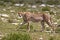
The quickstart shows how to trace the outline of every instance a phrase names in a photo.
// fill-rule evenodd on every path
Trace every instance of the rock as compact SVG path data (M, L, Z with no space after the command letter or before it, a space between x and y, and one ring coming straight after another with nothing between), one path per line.
M38 38L41 40L43 40L43 38Z
M21 6L21 7L25 5L23 4L13 4L16 6Z
M53 23L56 24L57 24L57 22Z
M11 24L17 25L20 23L13 23Z
M21 26L23 23L20 23Z
M0 34L0 40L3 39L1 38L5 36L4 35Z
M0 14L1 17L9 17L9 15L5 14Z
M8 22L8 19L4 18L2 18L0 19L4 22Z
M20 4L21 7L25 5L24 4Z
M16 6L20 6L20 4L13 4Z
M39 40L43 40L42 34L40 38L39 39Z
M3 9L3 11L6 11L6 9Z
M38 6L40 7L46 7L46 5L45 4L41 4L41 5Z
M50 31L46 31L44 32L51 33L51 31Z
M28 7L31 7L31 5L28 5Z
M35 8L36 8L36 5L33 5L30 7Z
M46 5L50 7L55 7L55 5Z
M11 13L15 12L15 10L10 10Z
M46 27L50 27L46 24L45 23Z

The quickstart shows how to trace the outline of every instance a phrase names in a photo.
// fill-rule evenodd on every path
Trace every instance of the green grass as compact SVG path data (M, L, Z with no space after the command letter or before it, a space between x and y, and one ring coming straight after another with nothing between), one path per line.
M60 40L60 33L52 34L44 32L40 32L41 27L40 29L40 23L30 23L31 25L31 31L29 33L25 31L27 31L26 28L27 30L26 26L27 24L22 26L20 30L18 31L16 31L17 27L19 27L19 25L14 25L8 22L4 22L0 20L0 33L4 35L7 33L7 34L11 33L15 33L13 32L18 33L16 32L21 33L28 33L32 39L33 40L40 40L41 37L45 40ZM21 20L17 22L20 23L22 22L22 19L18 19L16 15L18 14L16 13L22 10L25 11L27 10L25 9L29 9L28 8L20 7L11 6L11 8L12 9L8 9L10 6L5 6L7 7L1 6L0 7L1 7L0 10L1 8L0 12L1 14L4 13L9 15L10 17L6 19L10 19L11 21L16 18L17 20ZM15 15L15 17L11 15L13 14L11 13L10 10L14 10L16 11L12 13ZM31 10L35 12L37 10L35 9L30 8L33 9ZM7 10L5 11L4 11L1 9L5 8ZM40 10L42 9L38 8L36 8ZM56 16L59 18L57 14ZM59 8L58 12L60 10ZM38 31L33 31L36 30ZM54 36L49 36L52 35ZM0 16L0 18L1 18L1 17ZM48 29L47 28L47 30L48 30ZM43 36L41 36L41 35L42 35ZM23 10L23 9L24 9L24 10Z
M32 40L29 34L27 33L21 33L15 32L17 33L10 33L2 38L1 40Z
M48 33L44 32L43 33L39 31L40 29L40 27L36 25L39 25L34 23L32 24L33 26L33 30L37 29L36 30L38 31L33 32L35 31L30 31L29 33L25 31L27 31L24 27L24 31L23 29L21 29L18 31L15 30L17 26L13 25L10 23L3 23L1 20L0 25L0 34L1 32L4 36L7 32L7 34L11 33L15 33L13 32L18 33L16 32L21 33L28 33L32 39L33 40L39 40L39 39L41 36L42 34L42 38L45 40L52 40L50 39L56 40L60 40L60 38L58 37L60 37L59 33L53 34ZM54 35L52 37L49 35ZM7 26L7 24L8 24L8 25ZM11 35L10 34L10 36L11 36Z
M10 23L3 23L1 20L0 25L0 33L5 34L6 33L13 32L16 28L18 26L13 25Z

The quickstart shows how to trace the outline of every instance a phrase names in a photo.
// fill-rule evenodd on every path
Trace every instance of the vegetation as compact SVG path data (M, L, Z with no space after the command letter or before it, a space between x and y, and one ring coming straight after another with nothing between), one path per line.
M53 1L55 0L49 0L51 1L47 1L46 4L54 5L52 4L57 5L60 3L60 1L58 0Z
M2 38L1 40L32 40L30 37L30 35L26 33L19 33L15 32L17 33L10 33Z
M50 11L50 7L48 6L44 7L43 6L42 11Z
M27 30L27 26L26 28L27 24L26 24L21 27L20 26L20 23L23 21L21 17L20 19L17 14L17 12L22 11L36 12L34 13L39 12L44 12L48 11L49 14L53 14L51 16L54 24L56 22L59 26L60 24L60 7L59 7L55 5L59 4L60 0L58 0L54 1L53 0L49 1L48 0L46 1L44 0L44 2L39 0L0 0L0 35L4 35L5 36L1 37L0 36L1 40L40 40L42 38L44 40L60 40L60 27L57 27L56 30L56 34L48 32L44 32L40 32L41 27L39 26L41 26L40 23L31 23L33 22L29 23L32 24L30 26L31 30L28 34L28 32L26 32ZM38 6L43 3L46 4L51 4L49 5L53 4L54 6L55 7L50 7L46 5L47 6L42 7L44 6ZM18 4L16 3L24 4L24 6L16 6L13 4ZM50 27L46 27L45 30L46 31L46 30L49 31L50 31L51 28ZM1 14L5 14L9 16L9 17L2 16ZM16 29L19 28L20 27L20 28L18 32ZM32 7L33 6L33 3L35 8ZM31 7L29 7L27 6L30 5ZM52 1L53 1L54 2L50 2ZM55 2L57 1L57 3ZM37 7L35 7L35 6L36 6ZM15 23L17 24L14 24Z
M34 4L48 4L52 5L52 4L56 5L60 4L60 0L0 0L1 4L5 2L9 2L10 4L10 2L14 4L15 3L23 3Z

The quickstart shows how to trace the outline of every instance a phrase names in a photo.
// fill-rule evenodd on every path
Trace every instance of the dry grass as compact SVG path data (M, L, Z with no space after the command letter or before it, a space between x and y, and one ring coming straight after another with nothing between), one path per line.
M40 32L40 23L31 23L32 27L31 33L30 31L29 33L25 31L28 31L25 29L21 29L18 31L16 31L16 28L20 26L16 25L14 25L8 22L2 22L0 19L0 34L6 35L7 34L13 32L24 32L29 34L32 38L32 40L41 40L39 39L43 38L43 40L60 40L60 33L52 34L54 33L50 34L52 33ZM0 13L10 14L9 15L11 16L11 14L10 10L15 10L14 14L15 14L17 20L20 20L18 23L22 21L22 18L21 20L17 18L16 13L23 8L11 6L11 9L6 9L9 7L4 7L0 6L1 8ZM4 8L7 10L5 11L1 10ZM11 17L9 18L6 19L14 19ZM0 16L0 18L1 18L1 17ZM37 31L36 32L36 30L37 30Z

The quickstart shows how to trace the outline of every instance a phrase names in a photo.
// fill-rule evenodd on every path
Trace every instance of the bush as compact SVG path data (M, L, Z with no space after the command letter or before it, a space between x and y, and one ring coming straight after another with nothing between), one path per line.
M51 35L49 40L54 40L54 39Z
M49 12L51 13L49 14L54 15L54 12L52 11Z
M32 40L30 37L30 35L26 33L11 33L2 38L2 40Z
M42 10L43 11L50 11L50 7L46 6L47 7L43 7Z
M55 29L56 33L60 33L60 27L58 27L57 29L56 27L56 31Z
M0 1L0 5L4 5L5 7L4 2L5 1Z
M53 5L53 4L57 5L60 4L60 1L56 0L49 0L51 1L47 1L46 4Z

